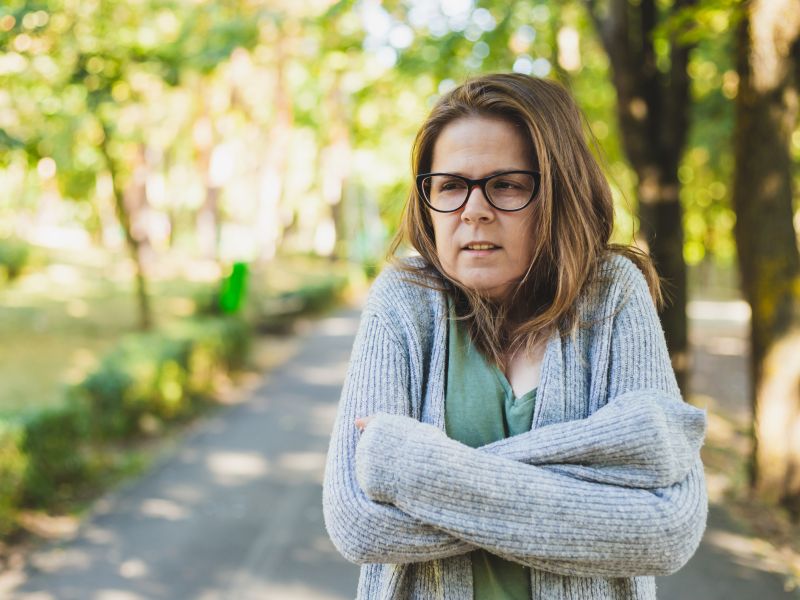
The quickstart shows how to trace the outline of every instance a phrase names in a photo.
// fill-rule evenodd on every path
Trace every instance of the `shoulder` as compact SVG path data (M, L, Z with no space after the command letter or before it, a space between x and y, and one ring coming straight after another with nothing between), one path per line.
M400 267L389 263L373 282L364 309L364 315L377 317L386 326L398 333L402 330L413 330L419 332L431 330L445 302L444 292L437 288L441 288L441 279L437 277L436 271L420 255L401 260Z
M581 302L584 315L592 319L612 316L617 313L633 299L638 304L643 303L655 306L644 274L630 258L617 253L610 253L601 259L593 279L588 283Z
M627 285L643 286L646 288L647 284L643 273L631 259L621 254L615 253L609 253L601 261L598 271L599 275L615 283Z

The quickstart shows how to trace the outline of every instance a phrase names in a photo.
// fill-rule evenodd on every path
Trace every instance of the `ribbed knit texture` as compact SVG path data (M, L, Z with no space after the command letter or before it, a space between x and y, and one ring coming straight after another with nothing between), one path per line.
M683 402L669 360L662 329L642 274L630 260L616 255L604 263L599 279L577 304L583 327L564 339L554 334L547 343L531 431L475 449L448 438L444 432L444 377L447 325L446 298L440 293L408 282L410 275L388 267L373 284L357 334L329 448L323 494L325 524L332 541L346 559L363 565L357 593L359 599L472 600L472 577L468 551L478 547L531 567L532 598L550 600L655 599L655 576L677 571L693 555L706 525L707 499L699 451L705 432L705 412ZM355 417L377 415L361 435L353 424Z

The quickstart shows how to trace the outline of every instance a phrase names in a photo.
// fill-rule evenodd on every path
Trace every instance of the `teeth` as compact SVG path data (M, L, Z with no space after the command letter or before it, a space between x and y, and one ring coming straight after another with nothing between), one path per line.
M467 246L469 249L478 250L485 250L494 248L497 247L491 244L470 244Z

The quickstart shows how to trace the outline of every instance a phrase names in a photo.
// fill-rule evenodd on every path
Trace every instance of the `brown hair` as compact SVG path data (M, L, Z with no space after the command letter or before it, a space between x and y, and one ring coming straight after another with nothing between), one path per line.
M660 307L662 300L659 278L648 256L636 248L611 244L609 240L613 226L613 202L608 182L584 139L582 114L567 90L553 81L513 73L484 75L468 80L440 98L417 134L412 153L413 176L430 171L434 146L443 129L455 120L471 117L499 118L517 126L534 154L533 161L541 173L540 191L532 206L531 261L527 272L505 300L496 301L475 290L468 289L445 273L437 255L431 217L414 185L405 206L400 228L389 248L388 259L400 269L423 276L421 284L447 293L454 302L457 316L465 321L474 344L493 362L503 367L511 356L523 347L529 353L553 327L565 335L577 327L576 302L582 292L596 278L601 261L610 253L622 254L633 260L645 275L655 303ZM406 241L426 260L420 268L399 258L398 249Z

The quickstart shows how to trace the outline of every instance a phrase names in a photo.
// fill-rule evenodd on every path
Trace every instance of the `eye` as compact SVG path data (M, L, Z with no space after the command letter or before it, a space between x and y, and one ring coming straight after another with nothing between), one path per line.
M519 182L508 179L501 179L499 180L493 180L491 183L491 188L499 191L510 190L518 190L524 188Z
M489 183L489 189L496 193L511 194L528 194L533 187L534 183L532 176L528 174L520 173L507 173L505 174L500 174L495 178L491 179Z
M500 181L493 182L493 187L500 189L514 189L520 187L515 182L503 180L498 180Z
M465 182L459 179L455 178L446 178L436 182L437 183L436 187L438 191L442 192L455 191L460 191L465 190L466 186Z

